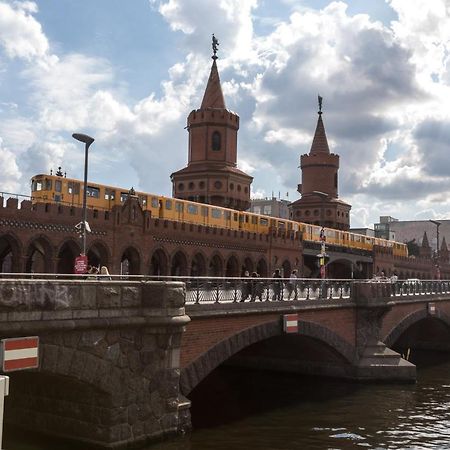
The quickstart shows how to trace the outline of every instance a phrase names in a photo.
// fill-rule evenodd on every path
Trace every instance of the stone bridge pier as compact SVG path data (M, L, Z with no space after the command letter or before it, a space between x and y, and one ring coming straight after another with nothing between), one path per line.
M40 366L38 371L10 372L10 395L6 399L5 420L48 434L53 434L80 440L108 448L124 447L171 433L177 433L190 426L189 401L179 393L179 368L181 335L185 325L189 320L184 311L185 292L184 284L175 282L85 281L2 280L0 287L0 338L39 335Z

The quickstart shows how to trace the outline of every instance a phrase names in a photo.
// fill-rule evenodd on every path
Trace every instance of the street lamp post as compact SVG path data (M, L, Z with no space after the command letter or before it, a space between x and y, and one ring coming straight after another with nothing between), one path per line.
M442 223L434 220L429 219L431 220L429 221L435 225L436 225L436 236L437 240L436 247L436 262L437 278L440 279L440 262L439 257L440 259L439 240L439 227L441 224Z
M83 214L82 229L82 255L85 256L86 254L86 237L87 209L86 205L87 199L87 185L88 163L88 150L90 146L94 141L95 139L85 134L75 133L71 135L75 139L81 142L85 143L85 153L84 174L83 197L83 203L82 210Z

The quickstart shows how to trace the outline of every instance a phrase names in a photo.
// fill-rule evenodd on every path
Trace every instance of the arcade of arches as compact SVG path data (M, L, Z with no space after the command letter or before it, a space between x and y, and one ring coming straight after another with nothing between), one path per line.
M121 250L117 256L112 256L106 244L99 240L89 245L87 252L89 265L108 267L111 273L131 275L144 274L155 276L215 276L240 277L246 269L250 272L256 271L261 277L270 277L268 260L263 256L255 259L250 256L227 252L216 251L209 256L201 252L197 252L192 256L182 248L169 253L162 247L153 249L149 254L145 254L138 248L129 246ZM45 236L39 236L24 245L12 234L0 235L0 272L7 273L50 273L69 274L73 273L74 260L81 252L80 244L70 237L55 248ZM287 277L289 275L292 265L288 260L279 263Z

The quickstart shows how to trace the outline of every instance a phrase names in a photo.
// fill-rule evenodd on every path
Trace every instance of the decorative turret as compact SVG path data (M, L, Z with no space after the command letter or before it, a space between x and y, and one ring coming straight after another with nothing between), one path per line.
M237 134L239 127L239 116L226 108L216 61L219 42L213 34L212 43L213 53L211 70L200 109L194 110L190 113L187 119L187 129L189 133L189 150L187 167L171 174L171 178L173 185L173 197L244 210L250 206L250 186L253 178L237 168Z
M445 235L442 240L442 242L439 254L439 258L441 262L443 262L448 263L449 259L449 253L448 248L446 242Z
M302 197L291 205L292 216L294 220L345 230L349 230L349 217L350 205L338 199L338 183L339 155L330 152L322 117L322 97L318 96L319 109L318 114L319 115L313 140L309 154L302 155L300 159L300 165L302 173L302 184L298 184L298 191Z
M432 252L427 235L426 231L425 231L422 239L422 243L420 248L419 249L419 255L422 257L427 258L431 258L431 252Z

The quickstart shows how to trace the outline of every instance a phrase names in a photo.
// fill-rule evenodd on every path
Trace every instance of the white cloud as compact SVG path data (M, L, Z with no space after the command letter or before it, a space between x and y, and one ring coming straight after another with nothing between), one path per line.
M6 55L10 58L23 58L27 60L44 57L47 53L49 49L49 44L47 39L42 30L41 26L31 14L37 12L37 5L33 2L16 2L9 4L2 1L0 4L0 46L4 48Z

